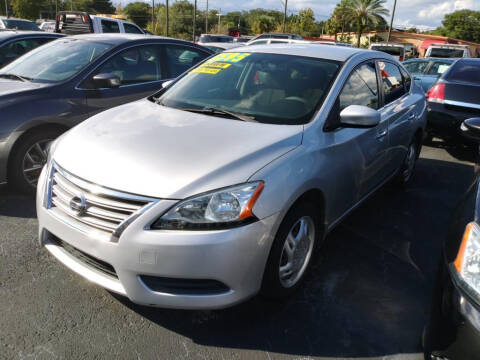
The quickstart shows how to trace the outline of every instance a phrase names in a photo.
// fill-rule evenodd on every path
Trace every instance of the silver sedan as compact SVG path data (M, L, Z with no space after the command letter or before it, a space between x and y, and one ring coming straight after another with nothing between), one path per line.
M62 136L51 146L48 163L42 172L37 191L37 205L40 241L57 259L72 270L103 287L126 296L136 303L173 308L219 308L233 305L257 294L278 298L286 296L299 287L325 237L345 216L390 179L403 187L410 181L420 149L425 125L426 104L423 91L399 62L388 54L352 48L313 44L290 44L236 48L217 55L190 70L149 98L117 107L94 116Z

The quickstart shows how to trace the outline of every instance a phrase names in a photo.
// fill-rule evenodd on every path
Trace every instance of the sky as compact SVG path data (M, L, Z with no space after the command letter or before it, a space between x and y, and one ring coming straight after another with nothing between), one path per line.
M440 25L444 15L459 9L470 9L480 11L480 0L397 0L397 5L395 15L394 26L401 27L406 27L415 26L421 29L427 29L434 28ZM265 8L283 11L283 0L244 0L240 2L237 0L209 0L209 9L221 9L222 14L230 11L247 10L257 8ZM312 8L315 13L316 20L326 20L339 0L288 0L289 14L305 8ZM119 3L125 5L136 0L111 0L115 4ZM204 9L206 5L206 0L197 0L197 5L199 9ZM391 11L393 7L393 0L387 0L386 7ZM164 0L156 0L155 3L164 3ZM143 1L151 3L151 0L143 0Z

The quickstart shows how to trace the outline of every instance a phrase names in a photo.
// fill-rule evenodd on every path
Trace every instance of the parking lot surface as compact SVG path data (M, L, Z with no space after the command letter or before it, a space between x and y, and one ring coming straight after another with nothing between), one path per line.
M386 186L350 215L329 236L304 287L291 298L282 302L272 302L257 297L236 307L217 311L191 311L169 310L137 306L90 283L64 267L38 245L34 200L3 186L0 192L0 358L11 359L320 359L368 358L389 359L422 359L420 339L427 312L433 280L440 252L455 205L473 178L472 150L444 146L437 142L435 146L425 147L410 186L402 191L390 185Z

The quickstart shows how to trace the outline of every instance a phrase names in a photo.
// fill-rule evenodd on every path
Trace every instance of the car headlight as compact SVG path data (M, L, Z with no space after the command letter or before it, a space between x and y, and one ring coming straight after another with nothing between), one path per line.
M467 285L466 288L475 298L480 299L480 227L476 222L471 222L466 227L458 253L453 265L462 283Z
M263 181L258 181L234 186L227 188L217 190L203 194L181 201L170 209L151 225L151 229L184 230L220 229L238 226L256 220L252 212L252 208L263 190L264 185Z

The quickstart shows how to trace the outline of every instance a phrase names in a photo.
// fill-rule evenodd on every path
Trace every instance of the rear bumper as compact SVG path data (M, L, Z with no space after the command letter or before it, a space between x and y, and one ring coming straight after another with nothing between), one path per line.
M426 328L424 340L426 359L459 360L480 360L480 306L467 295L452 277L449 269L445 264L442 273L437 280L439 285L433 299L430 320Z
M466 119L478 116L480 116L472 111L468 111L460 107L456 107L448 104L437 103L433 102L428 102L427 111L427 130L428 132L439 136L454 137L458 136L461 123Z

